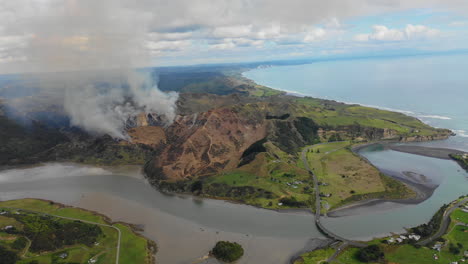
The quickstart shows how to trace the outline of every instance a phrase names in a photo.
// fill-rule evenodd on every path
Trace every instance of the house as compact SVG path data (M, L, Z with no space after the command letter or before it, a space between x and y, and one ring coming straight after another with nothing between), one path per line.
M406 236L402 235L400 235L400 237L402 240L406 240L408 238Z
M441 243L437 243L431 248L438 251L440 251L442 247L442 244Z
M62 253L58 256L63 259L64 259L68 257L68 253L66 252Z
M282 203L278 203L278 206L282 206L284 204Z
M388 243L394 243L395 241L395 239L394 238L390 238L386 241L388 241Z
M400 238L396 238L396 240L399 244L400 243L404 241Z
M8 230L14 228L12 225L7 225L9 226L5 226L4 229L4 230Z
M407 237L410 239L412 239L417 241L420 240L421 236L413 234L412 234Z
M6 211L2 211L1 213L0 211L0 215L4 215L8 213Z
M433 257L436 261L437 260L440 258L435 254L434 253Z

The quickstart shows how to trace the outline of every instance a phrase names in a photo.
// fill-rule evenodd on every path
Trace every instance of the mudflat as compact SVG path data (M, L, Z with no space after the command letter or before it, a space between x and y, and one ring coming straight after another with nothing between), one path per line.
M429 157L449 160L451 159L449 155L453 154L460 155L465 154L467 153L459 150L444 148L437 148L418 146L407 145L387 144L382 145L387 149L407 153L424 156Z

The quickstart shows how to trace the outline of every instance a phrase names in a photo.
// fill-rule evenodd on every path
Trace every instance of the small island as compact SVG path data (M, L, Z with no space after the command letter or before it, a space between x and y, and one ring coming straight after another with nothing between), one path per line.
M239 259L243 256L244 252L244 251L241 245L235 242L221 241L219 241L211 251L210 254L219 260L230 263L235 261Z
M75 263L91 264L96 263L121 263L150 264L154 263L154 255L156 251L156 244L137 233L137 229L127 223L113 223L106 217L97 213L56 203L51 201L32 199L22 199L0 202L0 263L5 264L22 263L26 264Z

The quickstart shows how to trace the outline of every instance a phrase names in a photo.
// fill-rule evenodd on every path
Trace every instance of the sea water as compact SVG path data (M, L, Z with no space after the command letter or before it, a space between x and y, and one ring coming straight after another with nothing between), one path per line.
M279 66L255 69L244 73L244 76L253 80L260 84L278 89L315 97L335 100L343 102L354 103L402 112L416 117L426 123L435 127L447 128L452 130L458 135L446 141L430 143L434 146L457 148L468 152L468 72L468 54L447 55L419 56L388 58L352 59L314 62L310 64L287 66Z

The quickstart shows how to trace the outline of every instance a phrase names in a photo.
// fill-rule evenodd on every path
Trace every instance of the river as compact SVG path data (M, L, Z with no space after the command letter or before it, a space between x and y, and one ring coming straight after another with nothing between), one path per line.
M246 254L239 263L286 263L292 255L306 246L314 238L323 238L314 225L314 215L304 212L277 212L218 200L200 199L189 196L165 195L151 187L144 179L138 167L130 168L99 168L73 164L51 164L0 171L0 199L5 200L32 197L52 200L100 212L108 216L115 221L122 221L142 225L144 229L144 235L157 242L159 250L157 256L158 263L195 263L197 259L205 255L218 240L226 240L237 241L244 246ZM337 233L351 239L366 239L389 233L402 231L404 227L410 227L428 221L435 211L442 205L465 193L468 188L468 175L453 161L435 159L391 151L368 148L360 152L379 168L399 173L410 171L423 174L432 182L439 185L431 198L417 205L404 205L392 203L380 204L357 209L358 214L334 218L323 218L322 222Z

